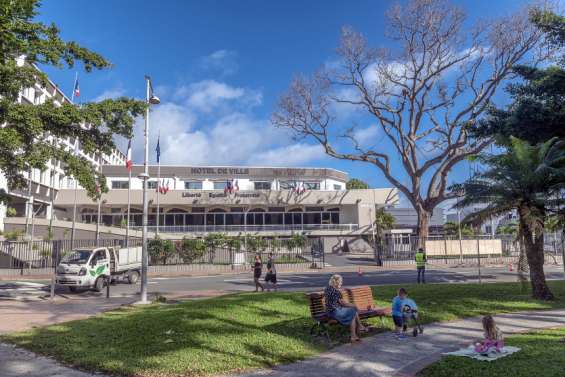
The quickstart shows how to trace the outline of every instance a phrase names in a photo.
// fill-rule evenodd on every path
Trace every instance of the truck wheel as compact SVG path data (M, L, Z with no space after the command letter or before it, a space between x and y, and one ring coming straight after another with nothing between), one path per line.
M129 284L136 284L139 278L139 273L136 271L132 271L128 273L128 278Z
M98 292L102 291L105 282L104 281L104 277L101 276L97 278L94 285L94 290Z

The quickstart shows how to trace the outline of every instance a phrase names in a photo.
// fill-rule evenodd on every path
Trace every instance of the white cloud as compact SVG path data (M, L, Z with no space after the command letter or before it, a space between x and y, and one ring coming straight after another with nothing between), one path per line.
M205 80L186 86L177 88L176 95L182 97L187 96L186 103L194 109L204 112L210 112L221 105L231 104L235 104L235 100L240 100L239 105L252 106L261 104L262 100L262 94L257 91L237 87L233 87L225 83L212 80Z
M116 88L110 89L104 91L99 95L93 99L94 102L98 102L107 99L115 99L124 96L126 93L125 89L124 89L120 87Z
M161 164L220 165L271 165L304 166L325 156L321 147L302 143L293 143L288 133L284 130L274 128L268 120L256 117L249 111L249 98L244 98L249 93L259 93L246 88L234 88L225 83L214 81L203 81L174 89L174 103L165 101L161 104L152 108L150 119L150 163L156 163L155 150L158 135L160 132ZM134 163L139 164L143 160L143 119L139 119L135 126L133 146Z
M303 143L296 143L287 146L283 146L262 152L250 158L249 163L252 164L266 166L304 166L312 161L319 160L325 158L326 156L321 145L314 145Z
M375 125L372 126L369 126L365 128L360 129L356 129L353 135L355 139L361 146L373 145L377 144L375 139L379 133L379 127Z
M202 58L200 63L201 67L207 70L214 70L219 72L225 76L233 74L237 72L239 68L237 61L237 54L236 52L224 49L222 49L214 52L207 56Z

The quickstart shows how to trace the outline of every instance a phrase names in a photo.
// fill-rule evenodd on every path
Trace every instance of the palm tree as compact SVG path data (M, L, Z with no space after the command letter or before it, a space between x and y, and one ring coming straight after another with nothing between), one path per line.
M526 256L529 267L533 298L548 300L554 297L547 285L543 268L544 260L544 222L547 216L547 209L556 206L551 198L565 186L565 140L553 139L533 146L517 138L511 138L511 143L506 152L500 155L488 155L480 158L490 169L476 175L462 185L454 185L453 190L462 190L465 196L458 205L462 207L479 203L487 203L487 207L468 216L464 222L481 222L490 217L500 215L514 209L518 211L518 236L524 243Z

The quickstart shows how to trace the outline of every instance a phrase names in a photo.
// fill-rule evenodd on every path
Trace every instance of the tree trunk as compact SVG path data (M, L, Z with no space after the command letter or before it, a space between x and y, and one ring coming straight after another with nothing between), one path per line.
M543 267L544 263L544 241L543 229L535 231L537 230L532 229L531 222L526 220L528 209L521 208L519 212L522 225L526 254L530 272L530 277L532 289L532 294L534 298L544 300L552 300L554 297L548 286L546 281Z
M417 227L418 243L418 247L424 247L425 240L426 240L429 234L429 224L430 220L431 212L422 207L418 207L416 208L418 219Z

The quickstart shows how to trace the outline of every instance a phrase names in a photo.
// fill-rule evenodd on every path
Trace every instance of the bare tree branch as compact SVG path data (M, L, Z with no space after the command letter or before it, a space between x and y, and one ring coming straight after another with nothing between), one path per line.
M296 137L313 139L324 147L327 154L340 159L368 162L378 167L387 179L403 193L418 211L420 220L426 222L434 207L453 195L447 191L449 174L456 164L486 148L492 140L469 140L468 129L475 124L490 104L494 94L504 81L512 77L512 67L525 59L541 42L541 32L528 21L528 9L521 10L511 16L477 24L467 29L464 11L445 0L408 0L404 5L396 4L387 13L387 35L398 48L371 48L364 37L349 27L343 27L341 42L337 50L340 64L336 70L323 69L311 78L298 77L292 82L289 90L281 99L272 120L275 125L291 129ZM367 149L356 139L354 132L339 132L342 121L336 111L336 104L347 104L367 113L373 118L392 148ZM336 142L337 138L349 140L352 148L341 151ZM392 165L399 157L403 171ZM427 229L420 229L421 236L427 234Z

